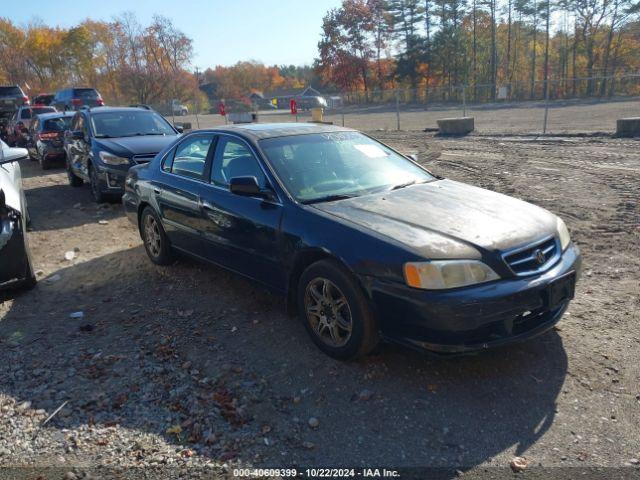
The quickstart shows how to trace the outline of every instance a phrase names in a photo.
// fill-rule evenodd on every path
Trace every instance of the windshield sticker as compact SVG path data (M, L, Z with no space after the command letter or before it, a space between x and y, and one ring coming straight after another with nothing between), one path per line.
M387 156L386 152L375 144L357 144L353 147L355 148L370 158L381 158Z

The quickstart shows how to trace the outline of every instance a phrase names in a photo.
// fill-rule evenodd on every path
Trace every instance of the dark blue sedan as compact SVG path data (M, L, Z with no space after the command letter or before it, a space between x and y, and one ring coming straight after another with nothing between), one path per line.
M290 312L297 312L317 346L330 355L342 359L365 355L383 338L432 351L452 353L467 352L527 339L547 331L559 320L572 298L581 258L562 219L534 205L490 191L434 176L409 158L357 131L332 126L311 124L251 124L194 132L181 138L158 154L152 162L129 169L123 201L128 216L138 227L149 257L156 264L170 264L176 250L243 274L285 295Z

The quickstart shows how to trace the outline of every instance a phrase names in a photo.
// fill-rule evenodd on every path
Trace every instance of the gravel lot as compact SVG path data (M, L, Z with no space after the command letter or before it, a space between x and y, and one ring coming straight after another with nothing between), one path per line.
M205 466L220 476L234 465L289 467L294 465L384 467L439 466L461 469L469 475L492 466L507 467L514 456L527 457L530 465L624 467L637 473L640 450L640 153L639 142L601 137L549 139L471 137L449 140L418 132L377 132L372 134L407 153L416 153L433 172L531 201L562 215L583 252L585 269L569 311L554 331L527 343L467 357L439 358L384 344L378 353L359 362L341 363L324 356L311 343L301 323L285 315L283 301L246 280L217 268L183 259L171 267L155 267L147 259L135 228L126 220L119 205L93 205L87 187L72 189L61 169L42 172L35 163L22 164L32 220L31 247L40 282L34 290L3 299L0 314L0 466L56 467L56 478L72 478L95 466L153 466L181 473L188 467ZM42 422L61 405L62 409L43 427ZM65 252L75 252L74 258L66 261Z
M599 132L614 133L616 128L616 119L640 115L640 97L634 98L622 98L606 101L580 99L564 101L551 101L549 110L547 132L555 134L579 134ZM477 105L469 105L465 113L475 118L476 131L483 134L538 134L542 132L544 113L544 102L534 101L529 102ZM394 104L368 107L349 107L344 110L344 122L346 126L362 130L397 130L396 110ZM442 118L463 116L462 105L446 106L414 107L407 105L401 105L400 122L401 130L421 130L427 128L437 128L437 120ZM224 124L224 118L218 115L189 116L168 118L177 122L190 121L194 127L206 128ZM260 112L260 122L293 122L296 118L286 110ZM338 125L342 125L342 114L335 110L326 110L324 119ZM307 121L310 117L309 112L301 112L299 116L300 121Z

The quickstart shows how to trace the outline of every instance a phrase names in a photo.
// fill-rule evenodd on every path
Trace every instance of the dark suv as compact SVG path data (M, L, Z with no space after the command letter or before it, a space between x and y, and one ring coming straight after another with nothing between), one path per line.
M10 112L11 114L21 106L30 104L29 98L27 97L19 86L16 85L12 86L0 86L0 112Z
M25 105L28 106L30 103L29 99L18 85L14 85L12 86L0 86L0 140L7 140L8 134L7 126L11 117L18 108Z
M58 111L77 110L83 106L95 107L104 105L104 102L99 92L93 88L69 88L57 91L53 99L52 104Z
M118 200L124 192L124 181L130 166L149 162L159 152L179 135L179 130L175 128L163 117L154 111L143 108L121 107L98 107L96 108L83 108L76 113L71 123L71 127L65 134L64 147L66 154L66 165L70 185L77 187L82 185L84 181L90 182L92 194L96 202L100 203L109 199Z

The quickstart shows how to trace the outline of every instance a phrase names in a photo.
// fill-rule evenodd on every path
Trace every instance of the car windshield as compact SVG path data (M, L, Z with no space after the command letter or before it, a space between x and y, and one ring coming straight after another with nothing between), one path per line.
M64 131L69 129L71 124L72 116L61 117L48 119L44 122L42 127L43 131L58 132Z
M91 116L91 121L96 137L100 138L137 136L138 135L176 135L175 131L171 128L170 124L155 112L147 111L132 110L128 111L117 111L100 113L96 113Z
M33 108L23 109L20 118L25 119L30 119L34 116L39 114L55 112L55 108L51 107L37 107Z
M77 98L81 98L94 99L99 97L99 96L98 92L94 89L74 89L74 96Z
M434 180L433 176L404 157L376 141L358 132L330 132L332 133L311 134L281 137L260 140L260 145L277 174L293 197L304 203L334 200L402 187L417 183L422 183Z

